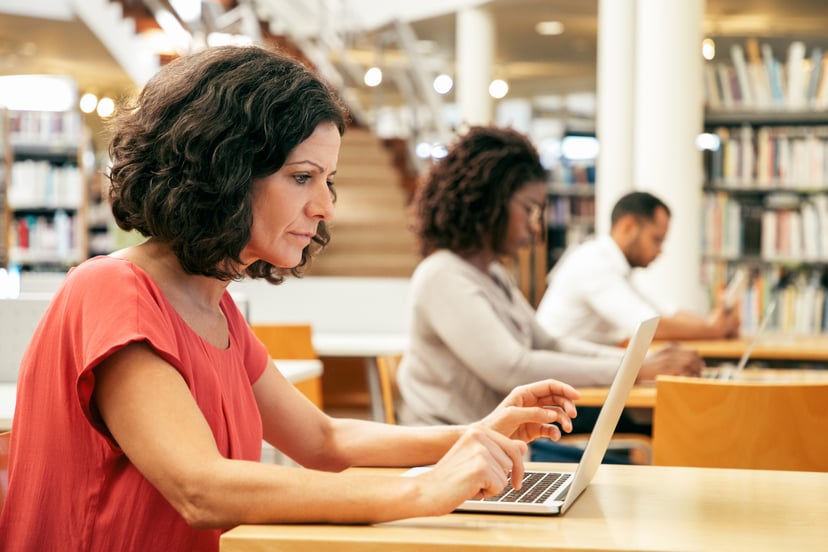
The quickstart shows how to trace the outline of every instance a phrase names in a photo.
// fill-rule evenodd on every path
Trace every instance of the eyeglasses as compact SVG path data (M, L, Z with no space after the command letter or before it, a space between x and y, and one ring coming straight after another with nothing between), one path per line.
M544 226L545 218L545 204L540 204L531 200L521 198L517 196L513 196L513 199L521 205L525 210L529 219L529 222L534 226L541 228Z

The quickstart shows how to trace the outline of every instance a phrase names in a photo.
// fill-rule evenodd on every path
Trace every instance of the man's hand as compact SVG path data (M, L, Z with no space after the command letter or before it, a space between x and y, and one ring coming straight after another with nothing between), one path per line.
M655 352L648 354L642 365L637 378L637 382L653 380L660 374L691 376L697 377L701 375L705 366L703 360L695 350L677 345L671 344Z

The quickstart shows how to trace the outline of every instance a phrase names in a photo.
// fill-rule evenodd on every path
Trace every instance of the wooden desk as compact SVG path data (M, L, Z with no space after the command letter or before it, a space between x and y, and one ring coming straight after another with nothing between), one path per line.
M348 333L314 332L313 339L313 345L315 350L320 357L349 357L360 358L364 364L370 398L370 402L372 418L376 421L385 421L381 390L376 363L376 356L403 354L408 344L408 335L400 333L372 333L358 332Z
M656 396L655 389L655 384L636 385L632 388L625 404L629 408L653 408ZM581 394L581 398L576 401L576 406L602 407L606 398L610 387L586 387L577 389Z
M751 360L770 360L816 362L828 362L828 335L802 336L783 334L768 334L760 336L750 356ZM702 358L738 361L750 341L751 335L736 339L720 340L681 341L683 346L697 350ZM664 343L655 343L654 346L664 345Z
M768 382L793 381L828 381L828 370L784 369L753 368L744 369L738 381L764 381ZM645 408L654 408L656 396L655 381L651 383L638 384L633 387L626 402L626 407ZM608 387L587 387L578 389L582 397L576 402L576 406L595 406L599 407L603 405L609 389ZM718 369L710 369L714 374Z
M603 551L626 550L825 550L828 546L828 534L823 526L828 514L828 473L602 465L591 484L566 514L558 517L481 514L452 514L440 517L418 518L377 525L341 526L316 524L239 526L221 536L220 552L335 550L343 552L392 550L396 552L435 551L592 550ZM785 489L793 499L782 502L779 489ZM550 464L545 466L569 469L573 466Z

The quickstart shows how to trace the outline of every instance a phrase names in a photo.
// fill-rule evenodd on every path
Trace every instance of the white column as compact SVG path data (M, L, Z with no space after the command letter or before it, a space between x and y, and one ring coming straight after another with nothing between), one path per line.
M494 59L495 39L495 30L493 17L485 7L463 8L456 15L456 98L461 123L473 125L488 124L492 122L493 102L487 91L492 78L492 68Z
M600 151L596 166L596 201L595 224L597 235L609 233L611 209L619 197L634 188L633 171L633 146L635 51L635 0L600 0L598 8L596 135L600 144Z
M700 282L702 165L695 141L703 126L702 66L701 45L703 37L704 0L683 0L675 3L662 0L638 0L636 31L636 92L634 132L634 175L636 189L653 192L670 207L672 214L670 229L660 258L655 261L643 276L655 299L682 308L700 311L707 310Z

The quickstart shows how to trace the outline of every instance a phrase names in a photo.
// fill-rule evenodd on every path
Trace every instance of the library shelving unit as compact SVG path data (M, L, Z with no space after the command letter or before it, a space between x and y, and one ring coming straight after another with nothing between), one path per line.
M706 180L703 207L703 275L711 290L720 289L739 266L748 266L753 280L742 301L744 331L751 332L756 328L763 312L772 300L776 301L776 312L770 325L774 330L804 334L825 333L828 329L828 313L825 308L827 279L824 270L828 263L828 112L820 111L751 112L707 113L706 125L720 140L719 148L706 154Z
M82 124L80 114L74 111L60 112L7 111L3 112L4 125L5 167L3 177L6 183L6 191L3 204L6 253L5 264L33 271L64 270L88 257L87 210L87 197L88 189L84 160L90 144L88 133Z
M553 266L568 247L579 244L594 233L595 227L595 157L590 156L577 158L567 157L565 149L560 158L550 172L547 200L547 271ZM574 138L594 141L594 135L578 135ZM564 141L572 137L567 136Z
M582 242L594 233L595 223L595 190L594 182L585 183L550 183L548 195L547 232L547 239L548 249L547 254L548 270L553 266L568 247Z
M708 62L705 68L705 89L707 104L705 131L716 137L705 154L705 176L702 224L703 279L713 294L722 288L739 266L748 267L752 281L741 302L744 333L754 332L770 303L776 305L770 325L771 331L801 334L828 334L828 309L826 305L828 277L825 270L828 265L828 43L823 39L791 39L786 42L750 37L723 45L724 59Z
M116 249L114 234L114 221L108 200L109 181L108 176L108 162L106 163L96 163L96 169L91 173L89 193L87 200L88 248L88 255L91 256L107 254Z

